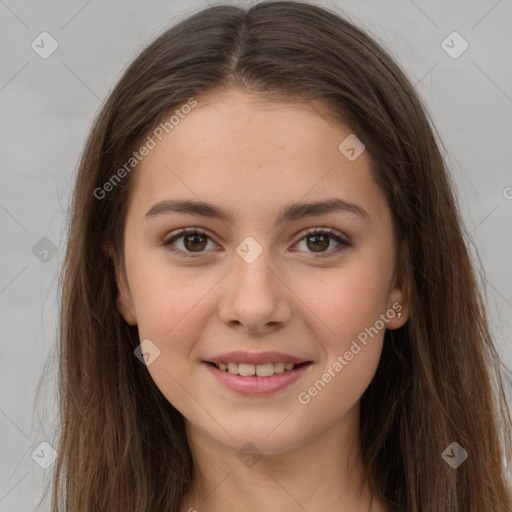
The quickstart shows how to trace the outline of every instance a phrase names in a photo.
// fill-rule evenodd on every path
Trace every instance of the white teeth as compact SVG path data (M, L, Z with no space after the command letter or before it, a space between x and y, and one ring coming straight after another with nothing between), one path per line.
M256 375L260 377L265 377L272 376L275 372L273 363L265 363L267 364L262 364L256 365L255 370Z
M253 364L240 363L239 365L238 363L238 374L244 376L248 376L255 375L255 365Z
M277 363L269 363L254 365L256 364L240 363L225 363L222 362L216 365L221 371L227 371L233 374L243 376L248 376L269 377L275 374L279 374L291 370L295 367L295 363L285 363L281 362Z
M274 363L274 373L275 373L279 374L284 372L285 368L285 363L281 362L277 363Z

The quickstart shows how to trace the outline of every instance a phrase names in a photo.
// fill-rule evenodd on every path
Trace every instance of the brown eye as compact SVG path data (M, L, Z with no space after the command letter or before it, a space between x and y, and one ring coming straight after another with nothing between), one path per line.
M307 237L308 248L311 248L315 252L321 252L328 248L330 243L330 237L323 235L312 235Z
M172 236L162 243L171 251L183 257L197 257L209 252L207 248L210 241L215 245L217 245L207 233L198 228L184 228L179 230ZM306 247L305 252L313 253L312 258L320 258L333 256L344 249L352 246L352 243L330 230L325 228L316 228L315 230L305 233L296 245L299 245L304 241ZM339 245L331 249L332 241Z
M200 234L191 234L184 236L184 245L187 250L196 251L196 250L201 251L207 246L206 237Z
M311 253L316 253L311 258L320 258L333 256L343 250L352 246L352 243L335 233L331 229L323 228L316 228L312 231L306 232L296 245L300 245L304 240L305 251ZM331 248L333 239L337 247Z
M173 252L185 257L194 257L195 255L199 256L204 252L208 245L208 242L213 240L204 232L196 228L185 228L180 230L168 239L163 242L163 245ZM175 247L175 242L181 242L176 245L181 245L181 247Z

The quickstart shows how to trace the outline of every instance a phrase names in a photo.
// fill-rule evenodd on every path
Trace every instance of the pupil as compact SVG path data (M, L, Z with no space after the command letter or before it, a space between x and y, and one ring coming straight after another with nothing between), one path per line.
M313 247L316 252L321 252L315 250L319 248L322 249L326 249L328 246L328 242L327 237L323 236L316 235L308 238L310 239L308 240L315 240ZM319 239L322 240L323 240L323 246L319 246L317 243Z
M192 249L196 248L203 249L204 247L204 239L205 237L201 235L189 235L184 239L186 240L186 244L188 249L192 248ZM201 246L201 242L197 243L198 238L199 239L203 239L203 246ZM191 246L189 247L187 243L191 241L193 238L193 241Z

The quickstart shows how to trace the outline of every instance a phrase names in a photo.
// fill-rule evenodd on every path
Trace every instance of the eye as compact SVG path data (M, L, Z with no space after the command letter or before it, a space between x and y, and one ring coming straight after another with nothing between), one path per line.
M314 254L312 258L319 258L330 257L344 249L353 245L353 244L329 228L316 228L301 234L302 236L298 243L299 244L304 241L307 249L311 249ZM334 249L326 251L331 245L332 239L339 245Z
M163 245L173 252L180 253L180 256L189 257L197 257L192 253L201 253L207 245L207 240L212 240L210 236L204 231L199 228L183 228L179 230L172 236L163 242ZM173 247L173 243L180 239L183 239L182 246L183 244L184 249ZM190 253L186 252L190 251Z
M206 232L199 228L182 228L175 233L169 238L164 241L163 245L171 251L179 254L179 256L188 257L196 257L202 254L207 246L209 240L213 241L211 237ZM319 258L331 256L348 247L352 246L352 243L346 240L329 228L314 228L316 229L301 233L302 237L298 243L305 241L307 248L312 249L312 253L316 253L312 258ZM326 252L326 249L330 247L332 239L338 244L337 248ZM174 243L182 238L182 244L183 248L175 248Z

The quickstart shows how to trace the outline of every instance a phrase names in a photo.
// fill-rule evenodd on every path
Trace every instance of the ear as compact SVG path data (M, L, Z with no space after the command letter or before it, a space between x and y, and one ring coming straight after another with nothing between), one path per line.
M386 326L387 329L392 330L402 327L408 320L410 312L410 280L409 276L408 255L406 250L402 248L399 255L388 299L388 304L389 320Z
M124 269L120 263L118 255L112 244L108 244L104 249L108 256L112 259L115 271L115 277L118 293L116 301L118 309L125 320L128 324L133 326L138 324L137 323L134 306L130 290L128 285L126 273Z

